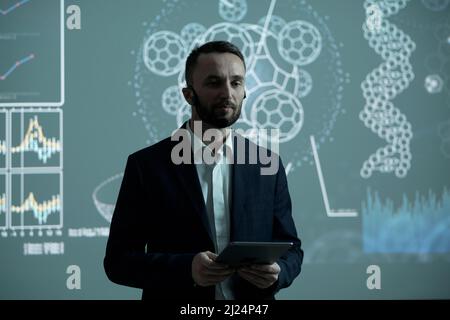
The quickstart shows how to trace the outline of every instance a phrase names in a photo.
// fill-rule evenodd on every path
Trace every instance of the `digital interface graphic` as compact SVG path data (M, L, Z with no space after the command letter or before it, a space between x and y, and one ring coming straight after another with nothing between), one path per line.
M450 169L450 0L366 0L362 1L288 0L168 0L144 1L0 0L0 256L9 263L0 265L0 299L141 299L141 290L115 285L104 274L103 261L109 228L128 155L168 137L191 116L191 106L184 100L185 60L192 49L209 40L229 40L240 48L246 60L245 96L240 119L232 127L246 133L260 129L279 129L278 148L287 176L294 220L305 254L301 274L289 288L281 290L276 299L448 299L450 295ZM382 288L369 287L370 270L378 270ZM80 287L69 285L73 270L81 270ZM155 214L151 202L144 214ZM79 17L81 24L73 29L73 21Z
M28 0L16 1L3 0L0 5L2 6L0 18L0 45L2 49L2 58L0 62L0 106L61 106L64 102L64 58L63 1L45 0Z

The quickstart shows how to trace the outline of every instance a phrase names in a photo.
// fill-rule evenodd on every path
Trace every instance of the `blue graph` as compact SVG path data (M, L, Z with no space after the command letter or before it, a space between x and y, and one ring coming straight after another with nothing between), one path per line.
M416 193L414 201L410 201L404 194L400 208L395 208L393 201L389 199L382 201L378 193L372 193L369 189L367 192L367 203L364 204L362 209L363 223L363 248L366 253L414 253L418 254L437 253L446 253L450 252L450 192L445 188L440 199L431 190L426 197Z
M6 80L9 75L16 69L21 65L33 59L34 59L35 55L33 54L31 54L26 57L22 59L15 62L6 72L6 73L0 76L0 80Z

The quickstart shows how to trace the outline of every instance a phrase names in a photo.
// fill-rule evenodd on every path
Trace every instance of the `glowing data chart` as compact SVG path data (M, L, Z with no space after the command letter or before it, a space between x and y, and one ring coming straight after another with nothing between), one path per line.
M63 223L62 206L62 174L58 173L50 174L46 173L26 174L11 174L11 196L10 219L10 229L14 231L34 230L39 231L46 229L57 229L61 228Z
M64 103L64 0L1 0L0 5L0 46L1 50L0 69L0 107L61 107Z
M316 166L318 176L321 189L324 203L326 211L328 217L356 217L358 214L356 210L350 209L342 209L334 210L330 208L327 191L326 189L322 171L318 154L315 140L314 136L310 136L311 145Z
M21 110L11 110L11 145L10 149L11 165L11 169L33 169L42 172L57 171L61 169L62 165L62 110L49 108L36 111L27 109Z

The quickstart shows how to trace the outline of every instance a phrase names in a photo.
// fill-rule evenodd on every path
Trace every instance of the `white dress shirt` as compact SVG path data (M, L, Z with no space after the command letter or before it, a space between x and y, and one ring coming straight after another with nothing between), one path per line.
M226 140L224 144L227 150L224 155L224 146L217 151L216 160L211 164L207 164L211 161L205 161L203 155L208 152L212 155L212 149L203 142L192 130L188 121L187 125L191 138L191 145L193 152L194 160L206 207L216 252L218 254L228 245L230 236L230 218L231 188L231 172L232 167L227 158L228 152L232 152L228 155L233 156L233 147L231 130L228 129ZM217 300L229 300L234 298L230 285L231 278L229 278L216 286L215 291L215 296Z

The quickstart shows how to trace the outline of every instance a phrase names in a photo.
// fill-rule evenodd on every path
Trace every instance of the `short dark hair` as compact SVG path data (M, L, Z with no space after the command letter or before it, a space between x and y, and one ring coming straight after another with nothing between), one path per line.
M192 85L192 77L194 69L200 54L206 54L215 52L220 53L230 53L235 55L239 57L242 61L244 65L244 69L246 67L244 57L239 48L233 44L227 41L212 41L204 44L199 47L197 46L193 49L187 58L185 68L185 79L188 86Z

